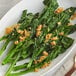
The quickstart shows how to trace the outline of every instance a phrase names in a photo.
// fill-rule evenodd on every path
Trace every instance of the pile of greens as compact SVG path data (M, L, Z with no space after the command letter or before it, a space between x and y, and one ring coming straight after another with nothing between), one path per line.
M13 28L11 32L5 35L1 38L0 37L0 41L5 40L5 43L0 50L0 56L5 51L9 43L12 42L12 44L8 51L9 51L7 55L3 61L2 64L3 65L10 63L11 64L8 70L5 75L6 76L20 76L27 73L35 71L36 73L38 70L38 69L47 67L48 65L49 67L50 61L51 61L57 57L60 54L64 52L72 45L74 40L73 39L66 36L76 31L76 25L72 25L70 22L70 19L75 12L76 8L71 7L65 10L64 11L62 7L58 7L58 5L57 0L44 0L43 2L45 6L41 13L37 13L35 14L31 13L27 13L27 10L24 10L22 14L21 18L16 25L18 25L11 28ZM30 58L30 61L27 63L17 66L16 65L17 62L24 59L28 59L26 58ZM23 70L24 71L15 72L19 70ZM6 31L9 32L9 31L10 30Z

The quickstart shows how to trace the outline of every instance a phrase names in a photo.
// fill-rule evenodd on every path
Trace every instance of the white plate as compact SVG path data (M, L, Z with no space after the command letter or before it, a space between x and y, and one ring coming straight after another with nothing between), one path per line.
M0 24L0 35L1 37L4 33L5 28L12 25L13 24L17 23L17 22L20 18L21 14L24 9L28 9L28 12L33 12L34 13L38 12L42 10L44 6L42 2L44 0L23 0L15 6L1 19ZM37 73L30 73L22 76L41 76L46 75L49 71L51 75L62 65L71 54L72 53L74 48L75 48L76 45L74 41L74 44L64 53L60 55L55 59L53 60L50 66L45 69L41 70ZM71 6L74 6L75 8L76 4L76 1L74 0L58 0L59 5L65 8L67 8ZM8 68L9 65L6 65L2 66L1 63L3 59L3 57L4 59L6 55L9 47L10 47L10 44L4 54L0 57L0 76L4 76L5 73L7 68ZM74 34L70 35L71 37L75 39L76 37L76 31ZM76 23L76 20L73 22ZM0 46L1 48L1 43Z

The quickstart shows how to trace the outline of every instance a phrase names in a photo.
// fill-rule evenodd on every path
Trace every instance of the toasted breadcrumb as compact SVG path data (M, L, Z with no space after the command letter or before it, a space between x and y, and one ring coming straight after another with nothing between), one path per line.
M58 40L58 39L57 35L56 37L51 38L51 40Z
M22 35L24 32L25 31L19 30L17 32Z
M64 11L64 8L63 7L59 7L55 12L57 14L62 13L60 12Z
M64 35L64 32L60 32L59 35L62 36Z
M41 30L43 26L41 25L39 25L36 30L39 31Z
M17 45L17 44L20 42L16 41L13 43Z
M35 68L34 72L38 72L40 70L37 68Z
M55 40L54 42L53 40L50 44L53 46L57 45L56 44Z
M43 50L43 54L44 56L48 56L48 52L44 51Z
M37 60L34 60L34 64L37 64L38 63Z
M41 68L43 69L47 67L48 65L49 67L49 63L44 63L44 64Z
M13 28L9 27L7 29L6 27L5 33L8 34L12 32Z
M50 33L51 34L47 34L45 38L47 39L45 40L49 40L51 38L52 34Z
M41 32L42 31L37 31L36 33L36 37L40 36Z
M73 20L76 18L76 13L74 13L71 17L70 19Z
M74 25L72 23L68 23L68 26Z

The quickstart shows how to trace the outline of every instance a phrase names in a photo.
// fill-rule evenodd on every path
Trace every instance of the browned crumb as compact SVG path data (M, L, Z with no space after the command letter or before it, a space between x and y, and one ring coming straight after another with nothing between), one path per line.
M36 37L40 36L41 32L42 31L37 31L36 33Z
M39 58L40 59L36 61L39 62L39 63L43 61L47 56L42 56Z
M41 56L40 59L42 61L47 57L45 56Z
M24 32L25 31L19 30L17 32L22 35Z
M44 56L48 56L48 52L44 51L43 50L43 54Z
M38 63L37 60L34 60L34 64L37 64Z
M39 62L39 63L43 61L39 59L39 60L36 61Z
M53 46L57 45L56 44L55 40L54 42L53 40L50 44Z
M17 45L17 44L20 42L16 41L13 43Z
M68 26L74 25L72 23L68 23Z
M48 63L44 63L44 65L40 68L45 68L50 65Z
M52 40L58 40L58 37L54 37L52 38L50 39Z
M24 41L25 39L26 38L21 36L19 37L20 41Z
M47 39L45 40L49 40L51 38L52 34L50 33L51 34L47 34L45 38Z
M74 13L71 17L70 19L73 20L76 18L76 13Z
M24 31L24 35L27 37L31 36L30 35L30 32L25 29Z
M36 30L39 31L41 30L43 26L41 25L39 25Z
M57 14L62 13L60 12L64 11L64 8L63 7L59 7L55 12Z
M64 35L64 32L60 32L59 35L62 36Z
M34 72L38 72L40 70L37 68L35 68Z
M8 34L12 32L13 28L9 27L7 29L6 27L5 33Z
M16 24L11 27L18 29L20 26L20 24Z

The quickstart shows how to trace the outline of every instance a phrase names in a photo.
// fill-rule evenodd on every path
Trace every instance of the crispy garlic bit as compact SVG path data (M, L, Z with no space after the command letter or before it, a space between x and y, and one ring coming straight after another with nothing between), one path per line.
M71 17L70 19L73 20L76 18L76 13L74 13Z
M53 46L57 45L56 44L55 40L54 42L53 40L50 44Z
M64 32L60 32L59 35L62 36L64 35Z
M40 68L45 68L49 66L51 64L48 63L44 63L42 67Z
M41 32L42 31L36 31L36 37L40 36Z
M36 30L36 37L40 36L42 27L44 26L40 25L39 25Z
M19 37L20 41L24 41L25 39L26 38L21 36Z
M30 36L30 31L27 31L26 29L24 30L17 30L17 31L21 36L20 35L19 40L20 42L23 41Z
M7 29L6 27L5 33L8 34L12 32L13 28L9 27Z
M42 61L47 57L45 56L41 56L40 59Z
M56 23L59 25L61 25L61 22Z
M56 9L55 13L58 14L64 11L64 8L62 7L60 7Z
M11 27L18 29L20 26L20 24L16 24Z
M12 32L14 28L18 29L20 25L21 24L16 24L10 27L6 28L5 33L8 34Z
M56 37L51 38L51 40L58 40L58 39L57 35Z
M29 37L30 35L30 31L27 31L25 28L24 33L25 37Z
M47 39L45 40L49 40L51 38L52 34L50 33L51 34L47 34L45 38Z
M41 30L43 26L41 25L39 25L36 30L39 31Z
M38 72L40 70L37 68L35 68L34 72Z
M43 54L42 52L43 56L39 56L41 57L37 60L34 60L34 64L40 63L48 56L48 52L44 51L43 50Z
M37 64L38 63L37 60L34 60L34 64Z
M19 30L17 32L22 35L24 32L25 31Z
M20 42L16 41L13 43L17 45L17 44Z
M48 52L44 51L43 50L43 54L44 56L48 56Z
M52 35L52 33L50 33L45 36L45 42L44 40L45 43L48 42Z
M74 25L72 23L68 23L68 26Z

